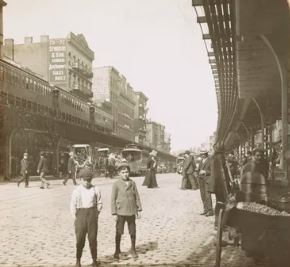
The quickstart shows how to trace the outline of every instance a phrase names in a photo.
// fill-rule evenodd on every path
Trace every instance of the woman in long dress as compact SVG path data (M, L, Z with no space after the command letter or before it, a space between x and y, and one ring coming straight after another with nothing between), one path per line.
M148 178L147 187L149 188L153 188L158 187L157 181L156 178L157 166L157 162L156 160L157 152L152 150L151 155L147 163L147 174Z
M148 186L149 181L150 177L150 166L149 168L150 164L152 155L152 151L151 153L150 151L149 156L147 160L146 167L147 165L146 169L147 167L145 174L145 176L142 186Z

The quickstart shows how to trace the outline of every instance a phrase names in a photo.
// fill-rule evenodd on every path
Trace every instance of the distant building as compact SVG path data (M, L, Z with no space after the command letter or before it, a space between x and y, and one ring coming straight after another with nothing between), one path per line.
M106 66L104 67L98 67L93 70L94 75L93 80L93 101L94 103L107 101L111 102L112 106L113 124L114 133L122 138L127 139L131 141L135 141L134 126L134 113L136 102L135 103L134 91L130 84L126 80L126 78L117 71L114 67L110 66Z
M148 145L158 150L165 152L170 152L170 135L165 133L165 126L159 123L152 121L147 121L146 124L146 138Z
M5 39L3 51L4 56L14 61L22 66L22 67L27 68L52 84L58 86L83 98L88 99L92 97L92 79L93 75L92 70L92 63L94 59L94 52L89 47L85 38L81 33L77 35L71 32L70 32L66 38L54 38L50 39L49 36L41 36L39 42L33 42L33 37L25 37L23 44L14 44L14 39Z
M169 133L165 132L164 142L163 147L163 151L169 153L170 153L171 149L171 135Z
M147 103L148 99L143 92L135 92L135 101L136 103L134 113L134 128L135 138L135 142L142 144L146 144L146 127Z
M108 129L112 130L113 128L113 122L112 107L111 103L106 101L102 103L95 103L94 106L96 110L95 116L95 120L97 124L102 126Z

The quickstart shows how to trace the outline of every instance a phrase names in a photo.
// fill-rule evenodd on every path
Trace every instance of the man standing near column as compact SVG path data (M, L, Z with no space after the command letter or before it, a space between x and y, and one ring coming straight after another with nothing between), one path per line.
M19 188L20 183L24 181L25 181L25 186L27 189L29 182L29 166L28 153L24 153L23 155L23 159L21 161L21 172L22 178L18 181L17 185Z
M203 207L204 209L201 215L210 216L214 216L213 211L211 195L209 191L209 184L211 172L210 165L210 159L207 151L201 151L201 154L202 160L199 166L199 171L198 169L199 177L199 183L201 198L203 203Z
M64 180L63 183L65 186L67 181L69 178L72 178L74 185L77 185L76 178L76 174L77 162L75 161L73 152L71 152L69 153L70 157L68 160L68 174Z

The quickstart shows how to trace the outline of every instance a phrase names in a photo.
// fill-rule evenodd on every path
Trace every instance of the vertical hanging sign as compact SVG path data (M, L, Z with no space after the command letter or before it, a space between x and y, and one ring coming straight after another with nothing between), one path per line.
M51 39L49 43L49 81L54 84L60 86L60 87L65 86L67 78L66 71L66 40L64 39Z

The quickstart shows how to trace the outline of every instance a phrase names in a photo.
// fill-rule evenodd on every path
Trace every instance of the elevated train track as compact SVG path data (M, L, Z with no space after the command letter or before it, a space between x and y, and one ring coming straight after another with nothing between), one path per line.
M7 177L17 173L15 173L13 160L19 161L22 153L26 150L31 150L36 154L40 148L38 150L31 147L41 144L43 149L51 150L55 151L56 156L55 161L58 162L58 153L69 144L78 143L87 143L92 144L99 143L106 144L112 147L123 147L133 142L117 136L113 133L113 123L112 118L100 111L97 106L58 87L50 85L48 82L10 62L0 59L0 102L1 114L0 118L1 134L1 166L0 175ZM175 156L159 151L159 155L163 160L175 161ZM138 146L149 151L152 148L138 144ZM30 139L39 139L38 141Z

